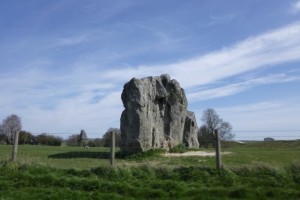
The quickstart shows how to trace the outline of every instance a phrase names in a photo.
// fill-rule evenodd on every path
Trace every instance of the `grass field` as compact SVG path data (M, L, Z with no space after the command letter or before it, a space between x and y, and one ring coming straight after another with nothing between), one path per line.
M43 146L35 145L37 146L29 145L20 145L18 148L17 161L22 164L34 164L43 165L55 168L72 169L88 169L93 167L104 166L109 166L109 153L110 149L102 147L85 149L81 147L55 146ZM12 146L6 145L0 145L0 158L4 158L1 160L10 160L12 151Z
M17 160L20 164L35 164L44 165L55 168L68 169L87 169L100 166L109 166L109 148L99 147L85 149L81 147L73 147L63 146L59 147L43 146L19 145ZM222 156L222 160L225 167L247 165L262 163L274 166L281 167L288 165L294 162L300 162L300 141L277 141L273 142L258 142L246 144L225 144L221 151L230 152L229 154ZM191 166L208 167L215 167L215 157L172 157L150 156L145 156L128 159L120 158L116 155L116 166L123 166L125 165L134 166L147 163L148 165L155 166L155 165L162 166L187 167ZM0 160L6 161L11 158L12 146L6 145L0 145ZM204 151L213 152L215 149L199 149ZM119 150L117 147L117 153Z
M278 141L274 142L261 142L245 144L226 144L223 151L232 153L222 156L224 170L219 171L215 170L215 157L163 157L154 152L123 158L117 156L116 165L113 169L109 167L109 148L92 148L86 149L75 147L19 146L18 155L16 163L7 162L11 156L12 146L0 145L0 199L300 199L300 141Z

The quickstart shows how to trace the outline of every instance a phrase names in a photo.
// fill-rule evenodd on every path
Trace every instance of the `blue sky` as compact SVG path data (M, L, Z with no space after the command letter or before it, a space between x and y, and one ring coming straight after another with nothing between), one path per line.
M291 136L300 138L300 132L289 132L281 130L300 130L300 0L294 0L192 0L186 1L176 0L154 1L136 0L51 0L0 0L0 114L0 120L13 113L22 117L23 129L35 133L63 133L65 138L67 134L78 133L84 128L90 137L100 137L109 127L119 127L120 116L123 109L120 97L124 84L133 77L139 78L167 73L179 82L186 92L190 110L196 113L198 125L201 125L201 114L205 108L214 108L222 118L232 124L237 138L277 136L281 138ZM262 131L279 131L274 133Z

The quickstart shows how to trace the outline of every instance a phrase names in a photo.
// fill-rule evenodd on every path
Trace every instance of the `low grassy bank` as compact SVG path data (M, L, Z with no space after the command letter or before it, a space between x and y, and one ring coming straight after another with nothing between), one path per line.
M258 164L245 167L239 167L229 168L218 172L214 168L206 167L181 167L177 168L165 167L151 167L147 166L131 167L118 167L114 169L107 167L103 167L93 168L89 170L58 169L42 166L24 165L2 162L0 165L0 199L198 199L300 199L300 163L295 163L282 168L278 168L267 165Z

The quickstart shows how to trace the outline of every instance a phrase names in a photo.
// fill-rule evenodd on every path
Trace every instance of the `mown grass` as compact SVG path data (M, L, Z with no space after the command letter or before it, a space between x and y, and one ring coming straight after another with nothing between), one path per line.
M278 169L271 166L263 165L253 165L250 167L233 168L219 171L213 168L207 167L181 167L177 168L161 167L150 167L146 165L135 167L119 167L115 168L105 167L99 167L88 170L61 169L57 169L44 166L22 165L2 162L0 165L0 199L300 199L300 165L295 164L285 168Z

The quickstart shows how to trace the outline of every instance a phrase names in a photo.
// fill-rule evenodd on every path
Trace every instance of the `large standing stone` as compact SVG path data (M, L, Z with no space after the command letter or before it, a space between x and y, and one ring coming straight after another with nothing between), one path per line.
M121 150L126 153L132 153L149 150L155 148L171 148L176 145L183 143L190 148L198 148L199 146L197 138L197 124L195 118L194 113L187 111L187 100L184 91L176 80L172 79L166 74L160 76L138 79L134 78L124 85L124 88L122 94L122 99L125 109L122 114L121 119Z

